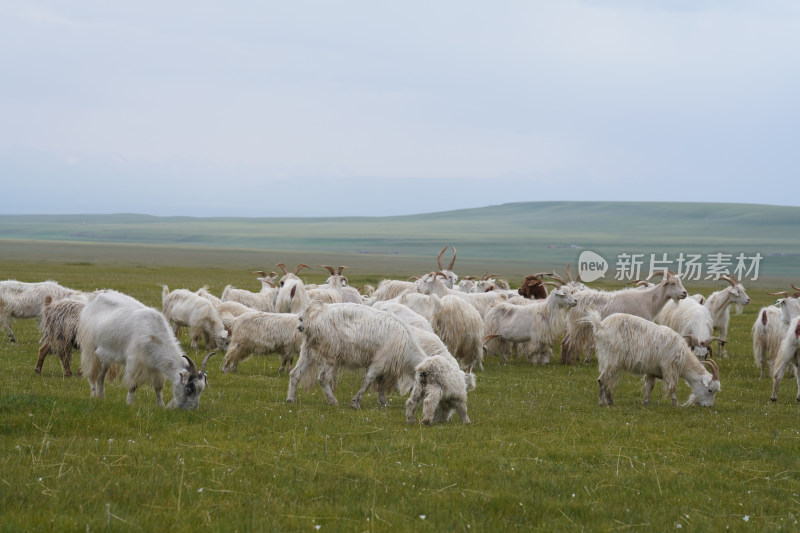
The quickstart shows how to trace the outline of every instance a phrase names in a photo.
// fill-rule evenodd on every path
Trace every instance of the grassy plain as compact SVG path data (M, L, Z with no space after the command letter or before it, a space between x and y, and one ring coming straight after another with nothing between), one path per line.
M74 531L485 531L508 530L568 531L665 530L797 530L800 513L800 431L793 379L784 382L776 405L769 403L770 382L757 379L749 332L759 307L773 301L763 289L786 289L782 282L763 282L749 291L754 302L732 318L728 359L720 361L723 385L714 408L674 408L659 394L651 406L641 407L641 380L625 376L615 394L616 408L598 408L595 364L565 367L556 362L539 368L515 359L507 365L489 358L469 399L470 427L455 420L435 428L404 424L403 396L391 395L391 407L379 410L374 394L365 398L362 411L327 406L319 389L298 392L298 404L286 405L287 376L278 374L278 356L250 358L235 376L219 373L222 353L210 360L210 384L196 413L156 409L151 388L140 389L133 407L126 406L123 387L109 385L105 402L90 399L86 380L63 378L58 360L47 359L41 377L33 373L39 334L34 320L15 321L16 346L0 338L0 530ZM77 289L113 288L128 293L149 305L160 307L160 284L194 289L205 284L218 294L227 283L254 290L259 287L247 270L311 260L286 252L219 252L143 246L28 243L26 250L3 246L0 277L31 281L54 279ZM352 285L388 277L381 260L365 266L362 256L314 256L353 266ZM345 373L336 394L344 406L357 389L362 375ZM393 258L396 271L405 276L427 270L418 261ZM192 352L185 336L182 342L187 353L199 359L205 352ZM315 269L306 279L321 281L322 269ZM685 400L689 388L682 382L678 397ZM711 285L686 287L709 294Z

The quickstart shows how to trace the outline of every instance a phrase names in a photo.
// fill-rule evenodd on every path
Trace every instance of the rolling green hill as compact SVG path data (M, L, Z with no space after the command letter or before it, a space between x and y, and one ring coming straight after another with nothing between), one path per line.
M471 209L398 217L282 218L217 218L161 217L131 214L101 215L0 215L0 239L12 240L163 245L171 250L200 248L225 250L310 252L348 257L360 254L367 263L424 260L432 269L431 258L445 243L457 246L459 265L479 269L504 268L519 272L577 262L581 250L598 251L612 266L620 253L641 253L649 261L649 254L668 254L668 260L675 260L680 253L708 254L720 252L735 256L742 252L749 257L759 252L764 258L760 264L762 275L793 276L800 253L800 208L741 204L582 202L539 202L508 204Z

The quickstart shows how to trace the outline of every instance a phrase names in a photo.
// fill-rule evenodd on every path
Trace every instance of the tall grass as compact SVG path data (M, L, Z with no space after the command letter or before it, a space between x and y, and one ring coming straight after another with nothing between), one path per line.
M319 531L672 530L678 527L699 530L796 530L800 507L800 431L793 379L784 382L776 405L769 403L771 384L754 367L749 330L759 307L773 300L761 290L749 290L753 301L742 315L732 317L728 360L720 360L722 389L713 408L675 408L659 394L648 408L641 405L641 380L626 375L615 393L616 407L597 406L596 364L563 366L556 362L540 368L516 359L506 365L490 357L469 399L470 427L455 420L435 428L404 424L403 396L390 395L390 408L379 409L375 395L366 396L361 411L328 407L318 387L298 393L297 404L286 405L287 376L278 374L278 356L256 356L241 364L238 375L220 373L221 353L210 360L210 383L195 413L156 408L151 388L139 389L134 406L126 406L124 388L109 384L105 401L90 399L88 383L80 378L64 379L57 359L46 360L41 377L32 373L39 342L35 320L15 321L16 346L0 338L0 526L3 530L178 531ZM1 262L3 277L29 281L51 278L78 289L115 288L160 308L160 284L195 289L206 283L218 294L227 283L257 290L257 282L242 269L187 266L147 268L108 264L11 263ZM343 405L358 390L361 374L344 373L336 393ZM186 335L181 341L188 355L202 357L203 351L191 351ZM690 390L682 381L678 398L685 399ZM377 272L363 278L381 278Z

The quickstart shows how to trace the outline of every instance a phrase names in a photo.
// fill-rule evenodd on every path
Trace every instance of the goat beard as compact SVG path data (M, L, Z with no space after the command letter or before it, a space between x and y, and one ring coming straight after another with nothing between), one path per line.
M743 304L739 303L738 302L735 306L736 315L741 315L743 312Z

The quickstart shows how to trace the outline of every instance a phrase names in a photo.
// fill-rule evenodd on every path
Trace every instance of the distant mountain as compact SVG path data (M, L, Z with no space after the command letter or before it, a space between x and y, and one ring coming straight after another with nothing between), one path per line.
M677 259L680 254L720 254L733 256L761 254L763 271L774 275L792 275L800 270L800 207L789 207L742 204L603 202L536 202L507 204L479 208L395 217L281 218L216 218L164 217L130 214L96 215L0 215L0 239L157 244L211 248L312 251L345 254L375 254L429 257L447 243L456 246L459 257L481 260L546 265L563 265L567 262L576 263L582 250L591 250L605 257L613 268L620 254L642 254L645 261L653 254L658 258Z

